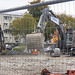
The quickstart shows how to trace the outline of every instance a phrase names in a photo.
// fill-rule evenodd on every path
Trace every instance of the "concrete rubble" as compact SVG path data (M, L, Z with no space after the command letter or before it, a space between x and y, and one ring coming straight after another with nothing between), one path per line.
M63 57L65 56L61 57L52 57L45 55L8 55L4 56L0 56L0 75L40 75L41 71L43 68L47 68L49 71L54 72L63 72L63 73L67 71L67 70L74 69L75 69L75 58L73 57Z

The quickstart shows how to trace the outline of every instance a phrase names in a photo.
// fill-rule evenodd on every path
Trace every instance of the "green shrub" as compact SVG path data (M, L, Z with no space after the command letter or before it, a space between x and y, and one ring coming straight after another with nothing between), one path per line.
M23 52L24 51L26 47L24 46L17 46L19 47L15 47L14 46L13 51L18 51Z
M5 48L5 51L8 52L8 50L9 49Z

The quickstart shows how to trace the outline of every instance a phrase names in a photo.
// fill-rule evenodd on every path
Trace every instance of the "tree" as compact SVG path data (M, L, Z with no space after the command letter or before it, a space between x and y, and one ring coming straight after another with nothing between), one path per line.
M42 13L41 10L44 10L42 9L49 7L47 6L44 6L40 7L32 8L28 9L29 13L32 14L34 18L36 18L37 23L38 22L40 17ZM37 1L33 0L35 1L30 2L30 4L40 3L42 1L40 0L35 0Z
M15 19L12 23L12 26L11 24L10 28L12 32L12 35L16 36L15 37L15 39L21 38L25 38L26 34L32 33L33 30L34 32L34 25L36 25L36 21L34 17L33 16L29 14L26 14L22 17L24 18L19 19Z
M70 28L74 28L75 20L75 18L69 15L63 14L62 14L58 15L58 16L65 26L65 29Z

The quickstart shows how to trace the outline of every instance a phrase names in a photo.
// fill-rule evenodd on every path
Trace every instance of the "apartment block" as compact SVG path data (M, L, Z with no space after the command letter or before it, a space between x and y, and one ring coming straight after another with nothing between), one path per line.
M24 17L22 16L24 15L20 15L8 14L0 14L0 24L4 34L5 43L9 44L16 43L16 39L15 41L14 36L12 36L11 31L9 28L11 24L9 24L13 22L12 21L16 19Z

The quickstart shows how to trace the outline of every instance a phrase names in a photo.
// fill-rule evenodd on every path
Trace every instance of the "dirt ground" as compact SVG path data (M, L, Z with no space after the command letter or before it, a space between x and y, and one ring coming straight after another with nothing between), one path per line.
M63 57L65 56L57 57L51 57L47 55L6 55L4 56L0 56L0 75L40 75L42 69L45 68L52 72L63 72L63 73L67 71L67 70L74 69L75 69L75 57Z

